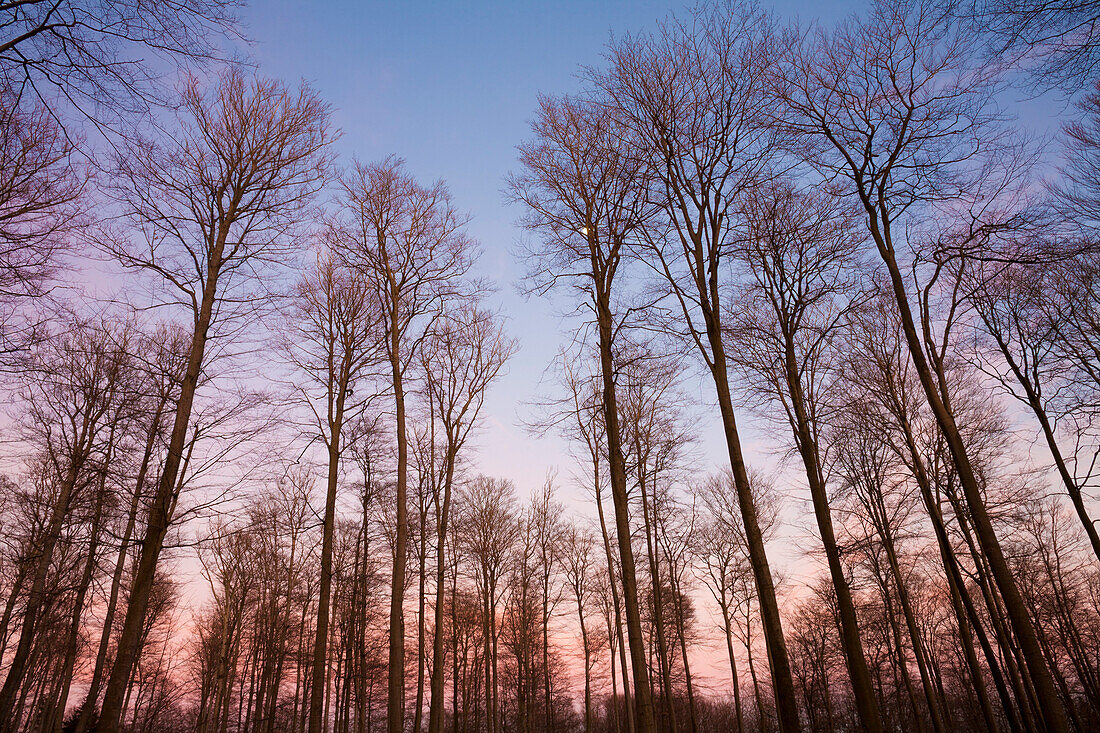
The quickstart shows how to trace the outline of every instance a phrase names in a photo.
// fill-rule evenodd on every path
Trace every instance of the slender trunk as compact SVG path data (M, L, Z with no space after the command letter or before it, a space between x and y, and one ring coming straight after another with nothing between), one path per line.
M978 700L983 720L988 730L996 730L997 726L991 702L984 681L981 668L977 658L970 632L971 625L968 621L954 574L949 572L947 576L951 600L963 652L971 677L972 684ZM1020 730L1009 698L998 671L996 671L998 692L1002 695L1002 705L1011 728L1014 733ZM945 566L949 561L941 556Z
M452 694L452 730L457 733L460 719L458 707L460 679L459 672L459 642L456 601L457 597L457 578L458 572L456 563L452 576L451 609L451 629L453 645ZM463 672L462 683L462 703L463 707L461 719L464 727L466 720L466 708L467 704L465 672L466 660L463 656L462 663Z
M892 407L901 429L914 477L933 528L956 614L956 618L972 678L971 682L979 699L984 719L991 730L995 730L993 713L988 694L967 630L968 625L979 638L1011 729L1017 731L1019 727L1008 692L1000 672L999 666L972 603L945 527L941 510L932 492L931 482L903 403L892 394Z
M417 675L417 689L414 716L413 733L420 733L422 724L425 683L425 651L426 577L427 523L427 507L422 505L420 513L420 531L418 581Z
M758 679L755 668L754 657L750 635L751 631L751 618L746 613L745 643L748 664L753 687L754 699L756 706L759 730L768 730L770 726L767 723L767 717L763 702Z
M403 365L401 359L401 336L399 329L398 295L391 292L390 335L390 355L395 403L395 428L397 447L396 486L396 527L390 603L389 632L389 658L387 696L387 729L389 733L404 733L405 697L405 640L403 609L408 537L407 497L408 448L405 403L403 384Z
M429 733L442 733L444 709L444 627L445 549L455 465L455 456L454 451L449 445L444 468L442 502L437 501L437 541L435 606L434 611L435 627L433 632L432 669L429 708ZM452 715L456 714L458 710L453 710ZM457 698L451 704L456 704Z
M335 413L331 422L328 452L327 484L320 564L320 573L315 633L312 656L312 675L310 689L308 728L309 733L321 733L323 727L325 682L327 670L326 663L332 581L332 558L334 541L335 507L339 476L340 447L346 380L341 378L339 392L336 396Z
M794 333L783 333L785 378L793 418L791 424L799 453L803 462L813 504L814 512L827 560L839 612L841 638L857 709L863 729L877 733L884 729L862 646L854 604L842 563L833 527L827 492L822 473L816 440L813 434L794 349Z
M157 439L161 432L160 421L169 398L166 391L160 397L153 415L146 438L142 460L135 483L127 518L127 522L121 541L114 570L95 663L84 705L75 728L75 733L86 733L91 725L92 715L97 704L108 653L128 551L136 523L137 515L148 472L151 465Z
M100 528L106 496L106 479L114 449L114 437L118 421L112 423L103 467L101 469L97 488L86 558L75 601L68 636L66 654L60 675L61 685L58 696L53 725L54 730L60 732L68 699L78 648L79 635L85 602L97 562L100 538Z
M894 601L890 590L888 578L883 577L880 566L875 569L876 578L883 598L885 615L887 619L893 646L893 655L896 661L894 665L894 677L895 691L898 702L899 714L901 709L900 696L900 688L904 686L909 706L913 716L915 728L921 733L926 730L917 702L909 672L902 640L902 635L900 627L897 621L897 613L894 607Z
M87 411L83 417L82 426L74 449L69 457L69 464L59 486L58 493L51 509L49 522L35 551L33 580L27 597L19 640L3 686L0 690L0 727L18 725L12 716L17 694L22 686L28 667L39 619L45 600L47 581L55 547L59 540L64 521L68 514L78 475L91 448L92 416Z
M592 727L591 684L591 656L588 632L586 628L582 592L577 592L577 603L578 617L582 640L582 648L584 656L584 672L585 680L584 703L584 733L591 733Z
M621 729L620 722L616 669L616 636L614 624L616 623L614 613L607 613L606 618L608 638L609 660L610 678L612 690L611 698L609 707L613 722L615 733L620 733Z
M1017 656L1019 649L1009 627L1005 626L1005 614L995 587L989 577L989 572L979 548L977 547L959 499L949 493L949 499L953 508L958 526L974 565L974 579L985 604L989 621L1000 652L1000 661L1013 690L1022 722L1026 728L1036 729L1041 716L1026 665L1021 665Z
M880 254L887 268L912 361L930 406L950 451L967 503L977 537L1005 605L1007 614L1035 688L1039 707L1049 729L1054 733L1068 733L1069 727L1064 710L1042 652L1035 629L994 530L965 442L945 401L947 397L934 377L924 352L924 345L916 328L902 277L889 240L889 230L879 232L876 220L872 217L874 237Z
M640 447L636 445L638 452L638 486L642 505L647 554L651 579L651 596L654 613L653 624L657 642L658 668L661 679L662 693L664 698L662 707L665 719L663 726L672 731L677 731L677 723L673 700L669 652L664 631L664 621L663 598L659 565L654 547L654 524L651 520L649 500L647 496L645 474Z
M482 627L484 660L485 704L487 730L491 733L495 733L495 719L493 691L494 680L492 674L492 645L490 623L490 619L495 612L490 596L492 592L486 576L486 587L484 593Z
M689 724L691 733L697 733L698 728L696 714L694 691L687 649L686 636L686 626L683 612L682 597L678 583L672 582L675 575L670 569L670 582L673 592L673 600L679 636L679 644L684 668L689 714Z
M932 683L924 650L916 619L900 567L892 532L886 514L885 507L880 505L879 510L881 529L881 536L897 591L898 599L911 641L915 659L922 682L922 686L934 729L938 733L946 732L946 726L941 711L941 706Z
M627 620L627 630L634 681L634 698L638 727L641 733L656 733L639 608L635 564L630 532L628 497L626 487L625 461L622 450L613 359L613 326L608 292L597 287L596 306L603 388L603 408L607 439L611 486L622 576L623 596Z
M772 675L774 696L780 731L784 733L795 733L802 729L776 592L756 511L737 427L729 383L724 345L718 324L710 325L710 318L707 331L714 356L711 372L715 385L732 472L757 594L768 660Z
M549 577L544 575L542 589L542 657L544 693L547 720L546 729L551 733L555 730L553 711L551 700L551 684L549 662L549 642L548 638L549 616ZM543 570L548 573L551 565L543 553ZM543 546L545 549L546 538L542 538Z
M137 658L146 614L153 587L158 561L170 523L175 502L177 483L197 385L202 369L208 333L213 315L222 254L229 233L227 223L219 227L217 243L210 257L200 308L196 314L195 325L186 371L182 380L166 457L156 492L151 505L145 535L131 585L130 597L117 649L115 662L105 692L100 724L107 730L117 730L122 718L125 689Z
M726 644L731 672L731 680L733 689L737 727L737 733L743 733L743 720L742 705L739 686L739 678L733 644L731 616L727 601L723 598L721 605Z
M615 628L618 638L618 649L620 657L620 670L622 675L624 708L626 708L627 729L628 733L635 733L635 723L632 711L630 688L627 672L627 662L620 615L621 611L620 597L614 571L615 565L608 529L604 514L602 499L600 491L600 478L597 470L595 477L595 496L597 511L607 562L609 589L612 595L612 601L614 605L614 618ZM614 659L612 658L612 674L614 686Z

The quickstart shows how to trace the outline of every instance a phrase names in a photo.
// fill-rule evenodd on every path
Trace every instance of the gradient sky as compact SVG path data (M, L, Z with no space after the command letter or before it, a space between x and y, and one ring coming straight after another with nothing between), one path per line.
M524 269L510 254L521 233L514 224L521 211L504 203L501 194L505 173L515 168L515 145L525 138L538 93L564 93L577 89L576 71L584 64L598 64L610 35L647 29L670 13L686 13L685 3L654 0L587 2L500 2L461 3L422 2L361 3L348 0L320 3L255 0L245 12L247 31L256 44L251 51L262 73L290 80L309 80L336 107L335 120L344 133L338 144L341 157L375 160L393 153L405 158L411 171L424 181L446 179L458 205L473 215L469 230L485 248L480 270L500 286L498 301L522 347L504 379L494 388L486 408L486 425L478 439L479 471L514 478L522 496L541 483L548 468L557 467L565 477L571 470L559 441L533 438L517 423L531 412L525 405L539 396L544 371L568 333L555 308L541 300L525 301L513 288ZM772 6L781 17L831 21L862 6L860 2L829 3L828 7L802 0L784 0ZM701 438L708 469L725 451L717 430L710 428ZM562 485L562 493L575 495L572 488Z
M426 183L440 177L449 183L455 202L473 217L468 230L484 247L479 273L498 283L497 302L522 348L489 396L473 462L479 472L513 479L523 498L542 483L548 469L560 471L559 496L588 514L592 506L567 478L575 469L561 440L532 437L520 423L533 414L529 405L551 388L545 372L561 345L570 338L571 325L562 321L555 306L541 299L527 301L514 290L524 266L510 255L522 234L515 223L522 211L504 203L501 191L505 175L516 167L515 146L525 138L538 95L576 91L578 67L600 63L602 51L611 35L650 29L669 13L686 14L687 3L656 0L638 0L451 3L415 1L380 3L253 0L244 15L247 31L256 44L249 50L264 75L311 82L335 108L335 123L344 132L336 147L345 163L354 156L369 162L395 153L406 160L410 171ZM711 384L699 382L688 386L698 399L701 415L698 473L703 474L725 462L725 445L711 405ZM865 6L864 0L818 3L805 0L761 1L783 19L834 21ZM797 561L811 543L810 522L789 521L771 550L794 584L810 569ZM775 444L763 439L763 431L740 415L748 460L758 466L776 466ZM1058 124L1049 105L1033 100L1019 110L1024 121L1041 128ZM791 482L782 476L780 488L794 488L787 506L788 521L807 514L796 471Z

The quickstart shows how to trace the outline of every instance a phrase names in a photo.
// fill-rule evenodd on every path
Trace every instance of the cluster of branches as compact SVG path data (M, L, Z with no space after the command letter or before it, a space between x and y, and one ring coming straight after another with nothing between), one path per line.
M236 34L234 3L0 2L0 344L10 425L0 495L0 728L5 730L626 731L913 729L1088 730L1100 724L1100 547L1096 521L1100 355L1100 95L1084 96L1055 185L1038 181L1038 153L999 109L1013 66L984 57L975 36L1030 58L1092 58L1090 6L1024 9L886 0L832 28L783 27L754 6L716 5L613 42L577 96L542 98L507 194L526 214L530 291L563 293L582 323L535 429L563 433L576 448L575 482L596 512L567 515L550 482L522 504L511 481L481 475L470 454L487 395L516 349L474 272L479 250L444 182L420 183L397 157L336 167L329 107L307 84L292 87L223 62L219 41ZM91 249L127 284L111 303L53 292ZM798 583L775 558L795 492L804 488L812 524ZM696 440L705 408L686 397L701 374L729 461L700 471ZM748 467L743 416L768 424L783 460L769 474ZM697 671L707 643L729 662L718 689ZM158 82L158 64L189 71L174 96ZM1010 12L1024 12L1026 33L1005 37ZM188 576L202 578L198 603L185 605Z
M632 453L629 437L656 413L632 414L627 407L637 365L662 358L697 364L713 388L730 461L723 479L703 492L702 556L726 629L738 725L745 726L733 641L733 611L749 597L756 606L770 673L771 700L762 706L758 686L754 725L784 730L854 728L1084 730L1096 725L1096 587L1100 550L1095 519L1095 350L1095 265L1095 99L1081 102L1085 120L1066 129L1070 157L1057 185L1043 186L1032 144L1000 111L1010 67L982 56L973 15L929 3L886 0L832 28L784 27L753 6L711 6L610 44L605 65L587 70L581 93L543 98L508 191L526 209L530 290L567 292L582 313L596 381L589 394L601 428L580 430L592 457L603 459L614 511L614 534L630 656L631 717L640 731L673 729L666 638L647 639L642 614L648 598L634 558L644 551L650 589L662 587L649 531L639 547L637 523L650 526L646 481L630 473L646 459ZM745 461L738 411L771 421L807 492L824 575L781 608L777 573L766 546L766 519ZM1027 443L1008 430L1013 416L1039 428L1041 457L1024 461ZM652 390L660 380L648 373L641 381Z

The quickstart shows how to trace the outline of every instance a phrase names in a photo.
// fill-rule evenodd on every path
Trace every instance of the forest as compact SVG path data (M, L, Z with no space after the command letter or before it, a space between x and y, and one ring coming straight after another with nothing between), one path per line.
M398 150L370 161L347 154L334 106L313 83L270 76L250 56L241 0L0 0L0 731L63 732L706 733L724 731L1098 731L1100 714L1100 6L1084 0L870 0L835 22L797 20L748 0L675 8L636 33L614 28L595 65L577 64L575 88L532 95L526 137L510 141L514 162L496 186L515 227L508 249L522 276L506 282L489 266L457 187L418 174ZM521 435L568 446L561 462L536 486L486 468L488 422L515 419ZM553 305L561 333L548 335L508 315L503 292ZM534 397L490 416L495 390L518 372ZM530 343L551 338L553 358L531 370L518 361Z

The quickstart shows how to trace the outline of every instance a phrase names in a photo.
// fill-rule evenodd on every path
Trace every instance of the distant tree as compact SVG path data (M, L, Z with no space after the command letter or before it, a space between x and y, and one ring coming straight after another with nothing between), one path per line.
M127 325L117 328L105 324L72 322L68 331L55 334L54 339L41 345L24 361L26 420L29 442L39 451L49 491L41 527L29 552L27 599L23 610L18 642L0 693L0 725L17 728L16 701L29 670L28 665L45 606L50 569L79 492L84 487L94 459L114 450L114 429L119 424L117 415L130 393L132 357L129 350L133 330Z
M476 476L463 484L461 490L461 520L457 534L473 570L481 602L484 681L483 689L486 719L485 730L495 733L503 728L503 714L500 701L500 684L497 653L498 643L498 612L502 579L509 565L521 532L521 520L516 503L514 486L508 481L481 476Z
M406 171L402 160L392 156L375 164L357 164L342 178L343 203L339 218L342 228L337 248L347 264L363 278L380 321L382 352L388 361L393 395L397 454L395 494L395 549L391 586L390 647L387 716L389 733L402 733L404 726L405 639L403 610L409 535L407 502L409 451L406 396L411 368L416 364L433 323L451 306L477 293L479 286L467 275L477 255L477 244L465 232L466 218L454 205L446 185L441 181L425 187Z
M488 388L501 374L508 359L516 350L516 342L507 337L494 317L471 302L462 304L435 323L421 355L430 408L441 429L443 441L439 481L432 489L437 493L434 497L436 536L435 598L428 728L431 733L442 733L444 709L445 654L444 650L446 541L451 515L452 497L461 454L478 422Z
M599 649L598 638L589 625L589 614L595 601L595 581L598 569L594 555L596 539L593 533L580 526L574 521L566 525L562 534L563 572L566 584L576 605L584 664L584 732L590 733L593 729L592 668L596 651Z
M324 681L327 669L326 647L328 643L337 493L343 454L346 446L345 425L355 420L373 399L368 370L379 361L381 336L375 304L365 282L359 274L339 264L335 255L327 248L317 254L316 264L299 281L288 315L288 323L283 338L284 351L296 370L306 381L295 390L295 396L309 411L309 436L311 441L319 438L325 446L327 471L312 672L310 708L310 730L319 731L322 725ZM339 230L328 233L330 238L340 239Z
M575 289L595 318L602 385L601 406L618 545L638 724L643 733L653 733L655 725L638 603L638 588L630 528L626 470L616 384L616 336L622 327L615 281L632 243L636 243L653 209L646 198L646 167L620 143L630 132L596 105L569 98L558 99L544 98L532 127L535 136L519 148L523 171L509 178L509 197L526 206L525 226L539 236L540 243L528 253L531 289L542 293L561 282Z
M720 609L733 690L737 730L742 731L745 726L739 676L734 648L735 626L739 624L737 613L738 607L748 605L753 599L744 597L745 591L753 588L752 569L748 562L746 544L736 488L728 471L720 471L697 486L695 490L703 509L698 530L693 537L693 552L699 563L701 577ZM749 476L758 516L765 519L761 528L765 539L770 539L778 526L779 496L775 489L759 472L750 471Z

